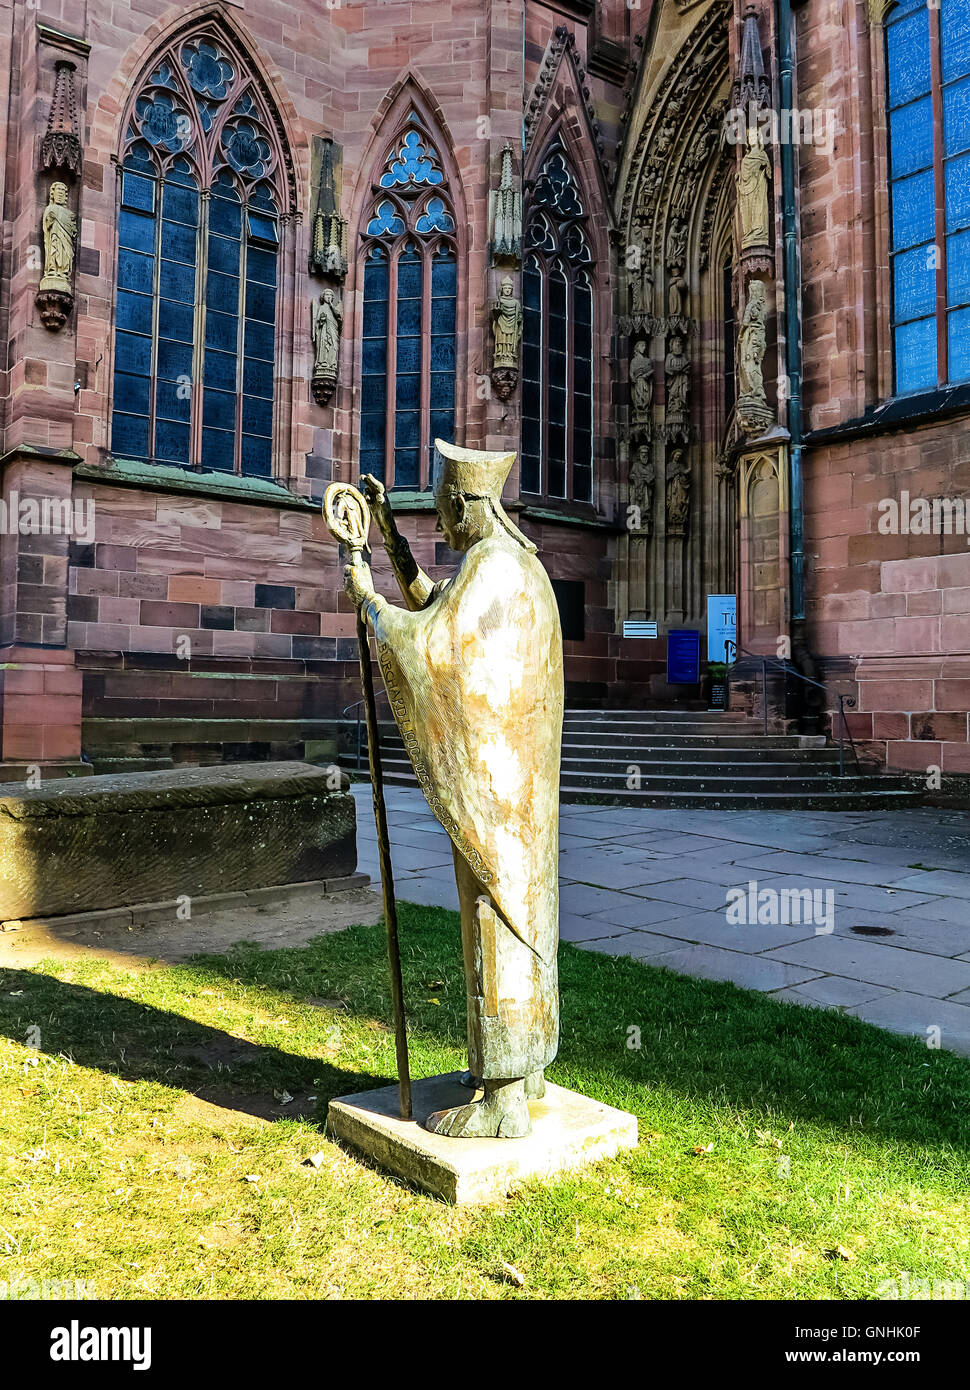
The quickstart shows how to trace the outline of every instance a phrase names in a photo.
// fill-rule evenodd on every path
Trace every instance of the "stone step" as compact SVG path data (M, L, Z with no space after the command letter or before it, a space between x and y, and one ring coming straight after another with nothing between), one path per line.
M564 721L579 718L605 721L611 723L631 719L641 719L645 718L671 721L688 720L700 718L716 718L721 720L750 721L752 717L741 711L722 711L698 709L668 709L664 708L650 709L586 709L570 707L564 711Z
M824 770L816 775L780 778L775 775L741 778L712 775L640 775L638 787L629 789L662 792L682 790L708 794L738 792L763 794L778 791L783 787L786 792L800 794L805 792L850 790L860 792L894 790L910 791L911 787L905 778L889 776L851 777L839 778L836 772ZM563 769L561 787L573 790L588 789L592 790L627 791L628 774L624 773L590 772L574 769Z
M682 764L722 765L741 768L750 764L767 765L812 763L827 766L838 762L838 748L758 747L664 747L653 744L623 746L564 743L562 747L563 758L595 759L618 762L657 762L665 765ZM846 760L851 762L851 753Z
M594 734L570 732L563 739L563 748L589 750L589 756L629 755L682 750L686 752L697 751L703 756L705 750L716 749L725 753L738 752L758 753L764 751L803 751L824 753L833 751L822 736L786 735L720 735L716 737L700 735L672 735L652 737L617 735L606 742L602 733ZM380 726L379 732L382 748L404 748L396 727ZM361 741L366 748L366 734Z
M662 777L682 781L713 777L744 784L756 779L783 779L828 778L837 775L838 759L830 759L823 762L804 761L799 763L764 760L755 762L723 764L718 760L684 763L653 759L596 759L564 757L561 763L561 777L595 775L627 778L629 768L636 768L642 777ZM862 776L881 776L875 768L864 767ZM845 769L852 775L856 775L855 767Z
M637 791L598 792L585 789L561 788L561 802L573 804L595 804L666 809L748 810L826 810L837 811L886 809L918 805L921 799L918 792L904 790L870 791L858 792L850 790L819 791L793 793L783 790L753 794L744 790L706 795L684 790L671 792Z

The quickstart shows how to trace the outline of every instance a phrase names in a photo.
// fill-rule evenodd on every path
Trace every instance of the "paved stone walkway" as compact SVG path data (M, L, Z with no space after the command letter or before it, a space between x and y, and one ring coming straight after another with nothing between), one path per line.
M561 815L561 936L587 950L632 957L690 975L723 980L806 1005L836 1008L892 1030L926 1037L928 1041L970 1056L970 814L924 808L886 812L816 812L664 810L563 805ZM449 841L417 789L388 788L386 797L398 898L453 908L458 906ZM379 879L369 787L357 785L360 869ZM728 891L742 889L741 900L728 921Z

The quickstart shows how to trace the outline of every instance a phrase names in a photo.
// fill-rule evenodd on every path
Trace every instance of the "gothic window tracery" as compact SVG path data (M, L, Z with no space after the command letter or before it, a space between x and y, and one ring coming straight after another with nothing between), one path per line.
M532 192L524 239L522 386L522 454L521 489L526 492L586 502L592 501L593 415L593 261L587 230L587 215L579 185L564 149L555 144L545 157Z
M886 36L892 245L893 335L896 392L904 394L970 379L970 13L964 0L899 0L886 17Z
M402 133L390 144L375 184L376 192L364 216L361 246L363 285L360 469L399 489L422 489L429 485L434 438L455 439L456 343L458 272L455 214L441 160L418 114L411 110Z
M265 102L243 60L216 36L206 34L176 40L155 63L131 107L121 162L112 442L114 455L261 476L271 476L277 307L284 188L281 152Z

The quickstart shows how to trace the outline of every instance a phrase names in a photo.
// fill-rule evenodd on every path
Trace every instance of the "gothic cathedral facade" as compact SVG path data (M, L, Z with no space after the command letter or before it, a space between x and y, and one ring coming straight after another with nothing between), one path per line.
M843 696L855 738L889 767L970 776L970 9L960 0L442 0L192 0L0 0L3 239L0 298L7 348L0 389L3 524L0 539L0 755L10 781L27 765L107 771L267 756L317 756L358 697L355 623L319 504L330 480L383 479L421 566L442 577L457 561L437 533L429 478L434 438L517 454L504 505L538 547L560 600L569 700L582 706L696 707L725 663L734 705L753 708L766 658L773 727L825 729ZM390 571L377 548L374 572L391 593Z

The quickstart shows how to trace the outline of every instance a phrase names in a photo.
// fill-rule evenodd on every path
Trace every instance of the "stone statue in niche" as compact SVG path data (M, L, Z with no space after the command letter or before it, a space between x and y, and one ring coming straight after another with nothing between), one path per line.
M668 236L666 252L667 290L667 332L685 334L690 330L688 306L688 284L685 274L687 255L687 243L688 231L686 223L680 217L674 217Z
M629 374L632 410L631 412L634 431L639 434L649 434L652 426L652 410L654 391L654 364L647 351L647 343L643 340L638 340L635 345L629 368Z
M643 241L635 241L630 244L629 252L630 256L629 276L630 294L630 311L636 327L647 327L647 331L651 331L648 326L653 304L654 277L648 262L646 247Z
M759 132L755 127L748 130L748 147L741 161L736 180L742 250L755 247L762 248L770 245L770 221L768 188L771 166Z
M666 490L666 531L668 536L681 538L686 535L690 509L691 491L692 482L689 462L684 449L677 448L673 452L667 467Z
M50 188L48 204L43 217L44 269L37 296L37 301L42 321L48 328L57 329L63 326L73 306L72 278L74 269L77 221L67 204L68 188L63 182L55 181Z
M313 303L311 321L311 334L314 350L314 359L311 387L314 398L320 406L328 403L335 387L338 371L340 342L343 318L343 310L336 291L328 285Z
M635 458L630 470L630 503L639 509L639 525L636 529L643 533L649 534L652 530L652 521L656 476L656 467L652 458L651 445L644 443L637 448Z
M737 415L743 431L749 436L763 431L773 419L764 387L763 364L767 346L767 290L764 281L755 279L750 282L747 301L738 337L738 394Z
M384 486L368 475L362 481L407 607L393 606L375 591L370 568L360 558L345 570L346 591L374 633L385 690L423 792L452 841L459 897L467 995L468 1082L484 1087L484 1097L430 1115L423 1123L432 1132L449 1136L514 1138L531 1132L529 1101L545 1094L544 1072L558 1049L558 797L564 690L562 641L556 598L533 544L513 525L499 501L515 455L472 451L435 440L434 500L445 542L464 557L454 578L435 583L418 567L397 529Z
M507 399L514 389L518 378L518 360L523 328L523 313L521 301L515 296L515 287L511 276L505 276L501 284L499 295L493 302L491 310L494 343L492 381L501 399Z
M690 375L691 366L689 358L686 354L683 336L677 335L671 339L670 347L665 359L666 412L665 427L667 439L688 442L690 425L689 413Z

